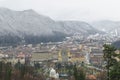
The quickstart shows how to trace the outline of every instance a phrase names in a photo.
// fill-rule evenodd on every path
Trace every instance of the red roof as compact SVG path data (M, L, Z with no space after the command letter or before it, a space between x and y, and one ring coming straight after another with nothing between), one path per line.
M96 77L93 75L89 75L86 77L90 80L96 80Z

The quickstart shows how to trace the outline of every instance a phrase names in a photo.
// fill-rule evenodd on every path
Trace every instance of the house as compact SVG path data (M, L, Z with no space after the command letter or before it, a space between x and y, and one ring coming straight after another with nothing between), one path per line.
M96 49L91 49L90 56L90 63L92 63L94 65L99 65L97 64L102 65L103 61L104 61L103 56L103 51L100 49L98 49L94 48Z

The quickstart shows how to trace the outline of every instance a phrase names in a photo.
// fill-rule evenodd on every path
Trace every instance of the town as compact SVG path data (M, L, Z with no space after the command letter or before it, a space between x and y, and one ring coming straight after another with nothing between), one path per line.
M49 78L56 78L56 80L74 80L73 74L74 74L73 70L72 69L75 65L78 67L83 67L86 71L87 77L86 75L87 80L103 80L100 78L106 77L102 75L105 71L105 67L106 63L104 62L103 55L103 45L106 44L111 44L111 43L120 39L120 36L116 35L108 36L107 34L103 35L98 34L87 36L89 37L85 37L79 34L76 34L71 37L66 37L66 39L62 42L52 42L36 44L27 44L23 43L20 45L14 46L0 47L0 61L6 63L10 62L13 66L17 64L18 63L25 64L35 67L37 71L36 73L42 74L44 77L44 79L39 79L42 80L52 80Z

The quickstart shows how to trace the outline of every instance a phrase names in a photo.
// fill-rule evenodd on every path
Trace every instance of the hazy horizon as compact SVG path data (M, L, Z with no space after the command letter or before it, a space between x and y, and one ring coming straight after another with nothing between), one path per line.
M119 6L120 2L119 0L50 0L52 1L48 0L35 0L37 1L33 0L0 0L0 7L4 7L7 8L14 10L20 11L23 10L32 9L39 13L40 14L47 16L48 16L53 19L56 20L76 20L90 22L94 21L107 20L120 21L120 13L119 9L120 5Z

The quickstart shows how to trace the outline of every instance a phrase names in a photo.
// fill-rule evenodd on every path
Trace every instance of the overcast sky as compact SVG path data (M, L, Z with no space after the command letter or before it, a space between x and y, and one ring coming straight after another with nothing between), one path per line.
M49 16L50 17L55 20L77 20L84 21L88 21L92 22L90 21L107 20L113 20L120 21L120 0L0 0L0 7L4 7L9 8L14 10L18 10L33 9L39 13L43 15Z

